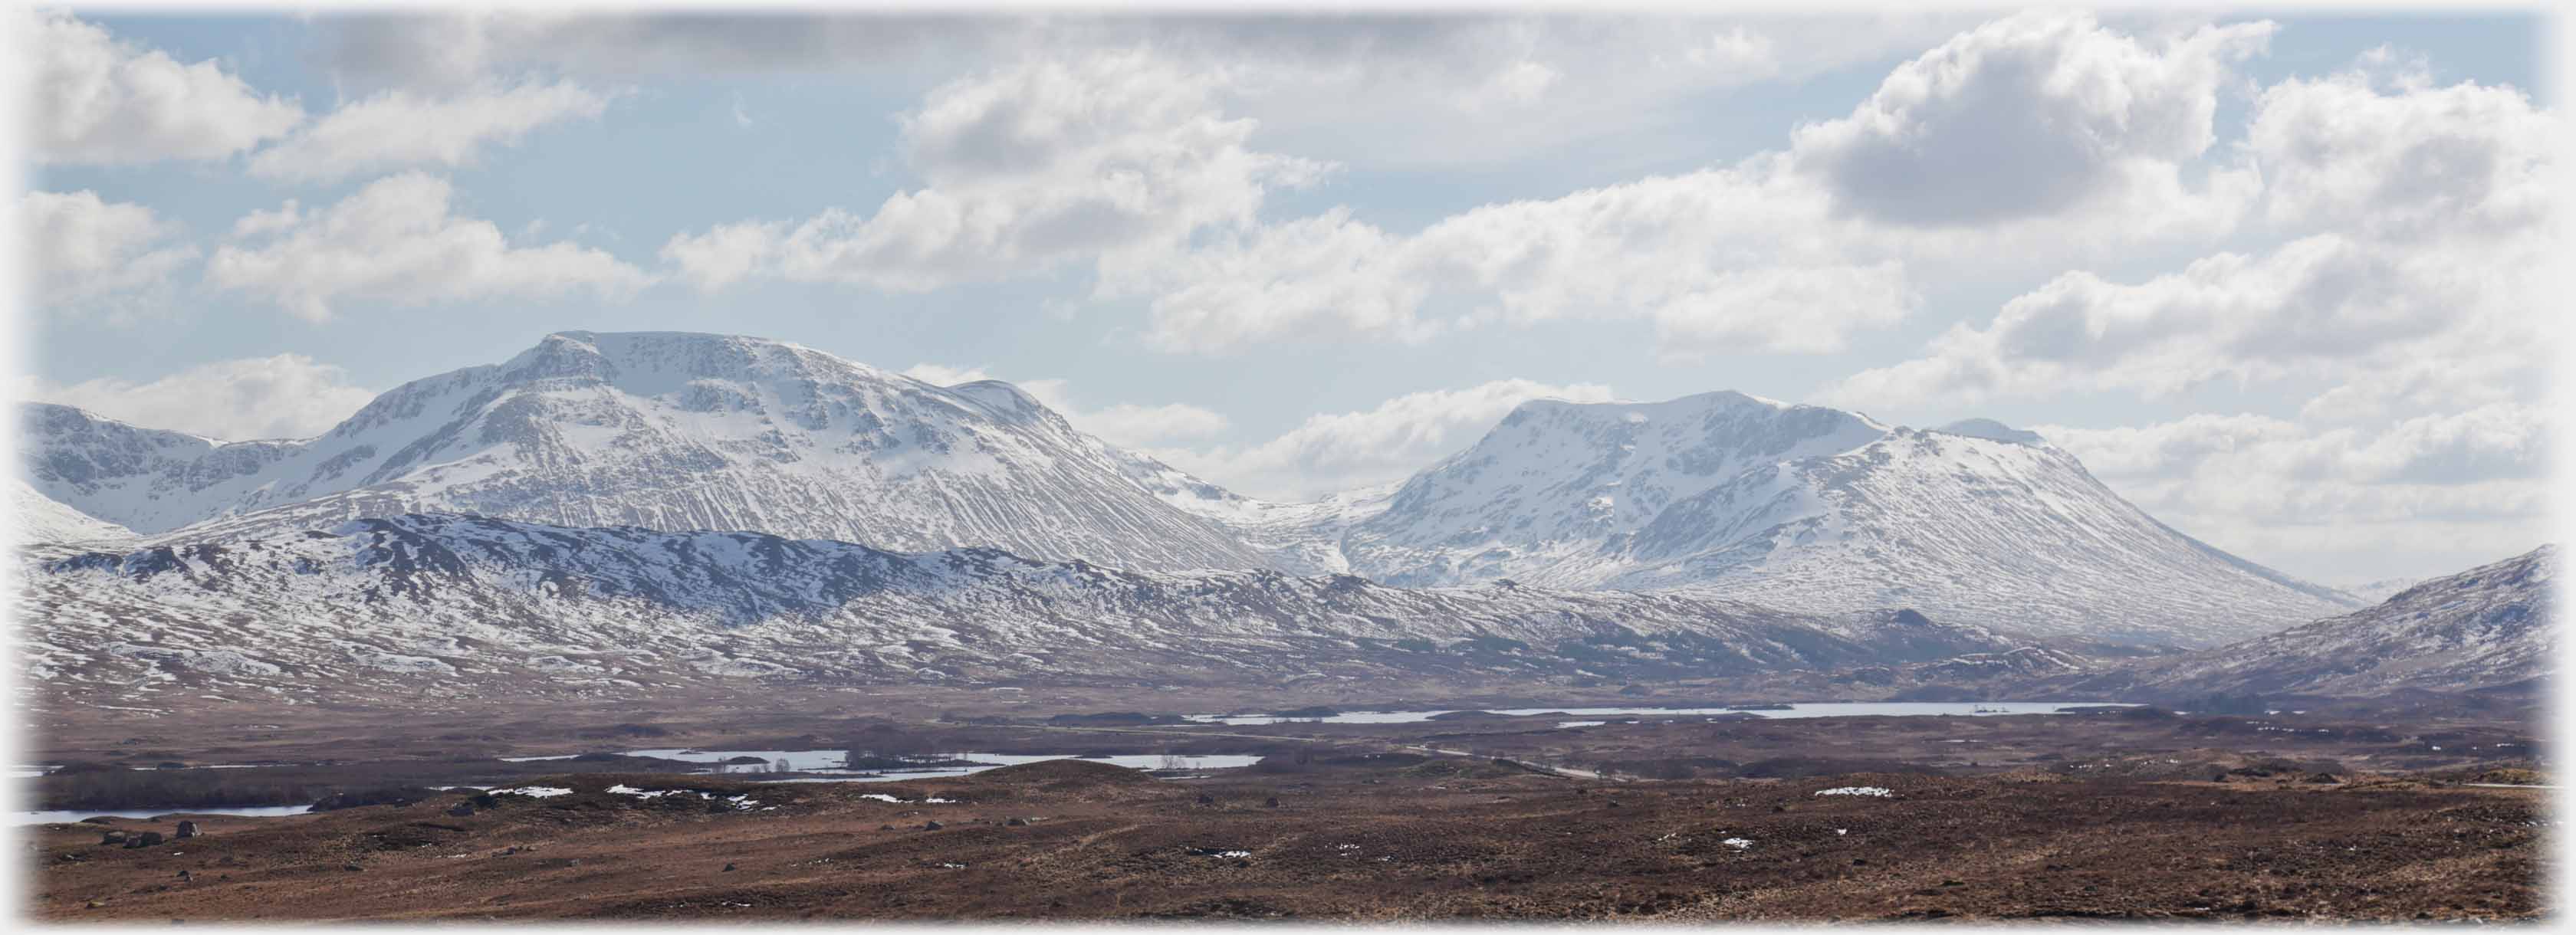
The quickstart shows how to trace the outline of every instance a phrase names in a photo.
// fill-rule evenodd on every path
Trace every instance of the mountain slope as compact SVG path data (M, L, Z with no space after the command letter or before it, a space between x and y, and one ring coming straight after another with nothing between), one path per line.
M137 429L61 406L31 406L25 442L28 475L44 493L92 515L149 534L285 506L270 518L294 526L427 510L452 511L580 526L633 525L662 529L738 528L907 549L992 545L1042 557L1079 558L1144 569L1257 567L1263 558L1221 524L1166 504L1127 476L1132 466L1014 387L991 381L941 388L797 346L758 339L691 334L555 334L504 364L470 368L410 383L385 394L325 435L305 441L221 444L179 433Z
M988 548L912 553L756 534L570 528L445 514L347 521L329 530L249 533L78 555L33 565L22 577L31 617L21 654L32 680L69 692L293 692L319 684L396 685L425 677L456 690L509 690L526 681L568 686L775 678L860 682L1029 679L1189 682L1293 679L1310 676L1708 677L1925 661L2019 647L2023 640L1892 610L1815 617L1697 596L1556 592L1510 586L1405 590L1346 576L1296 577L1265 571L1144 573L1026 559Z
M2551 674L2556 642L2552 588L2559 563L2555 547L2545 546L2524 555L2420 583L2373 607L2212 650L2137 664L2115 676L2166 693L2377 695L2401 689L2460 692L2522 685Z
M1626 540L1670 508L1758 466L1852 449L1884 434L1886 427L1847 412L1787 405L1722 391L1663 402L1579 404L1545 399L1520 405L1472 447L1425 470L1401 485L1383 511L1351 526L1340 545L1352 569L1395 584L1444 584L1507 578L1524 583L1578 587L1599 587L1630 568Z
M2018 626L2043 634L2187 646L2216 644L2271 630L2350 606L2345 596L2244 561L2166 527L2101 485L2071 456L2053 446L1901 428L1856 450L1758 471L1665 511L1625 550L1640 566L1611 583L1644 588L1679 580L1755 601L1815 611L1902 603L1936 615Z
M1381 512L1321 533L1351 572L1402 585L1446 585L1503 579L1568 588L1701 589L1762 604L1815 612L1907 605L1941 617L2090 639L2208 647L2350 608L2350 598L2236 558L2162 525L2099 483L2072 456L2034 435L1980 419L1936 431L1890 428L1855 414L1717 392L1658 404L1534 402L1521 407L1471 448L1406 481Z
M13 478L8 481L13 499L14 541L18 543L81 543L122 541L136 538L134 533L120 526L99 520L43 495L22 481Z

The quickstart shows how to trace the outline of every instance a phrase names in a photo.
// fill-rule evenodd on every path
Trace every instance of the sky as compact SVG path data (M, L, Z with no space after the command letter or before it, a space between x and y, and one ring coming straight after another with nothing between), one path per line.
M2543 20L2516 14L2010 10L1801 16L627 15L160 15L51 9L10 13L31 75L26 180L14 206L27 254L16 392L144 425L230 439L314 436L400 382L508 358L554 330L688 330L774 337L941 383L996 377L1025 386L1084 429L1251 496L1290 501L1400 479L1467 445L1528 398L1656 400L1724 388L1925 427L1978 416L2036 430L2167 525L2254 560L2330 585L2437 575L2525 551L2548 538L2552 268L2560 104L2546 97Z

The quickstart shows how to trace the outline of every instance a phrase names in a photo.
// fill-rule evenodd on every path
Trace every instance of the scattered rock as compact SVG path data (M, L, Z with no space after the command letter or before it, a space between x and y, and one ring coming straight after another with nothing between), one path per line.
M357 863L352 862L344 864L344 871L356 872L363 871L364 867Z
M198 825L193 821L183 820L177 823L175 838L180 839L188 839L198 836L199 832Z
M469 817L475 814L475 808L470 802L460 802L446 810L445 814L456 817Z
M1206 794L1202 794L1197 797L1197 804L1204 806L1212 806L1216 803L1211 795Z
M939 822L933 820L925 823L922 830L932 831L941 830L944 826Z
M109 830L102 833L101 845L115 845L125 843L128 838L128 834L121 830Z
M1274 796L1266 799L1264 805L1268 808L1276 808L1280 807L1280 802L1278 798Z
M735 864L731 863L726 863L723 867L721 872L733 872L737 869Z
M1025 819L1018 817L1010 817L1005 823L1006 826L1013 827L1020 827L1025 826L1029 823Z

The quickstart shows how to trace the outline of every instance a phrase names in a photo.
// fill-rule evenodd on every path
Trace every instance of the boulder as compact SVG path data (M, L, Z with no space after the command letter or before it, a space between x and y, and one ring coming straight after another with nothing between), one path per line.
M933 820L925 823L922 830L933 831L940 830L944 827L940 822Z
M1276 808L1280 807L1280 802L1278 798L1274 796L1266 799L1264 805L1268 808Z
M186 839L198 836L199 832L198 825L193 821L183 820L177 823L175 837L179 839Z
M475 814L475 807L469 802L460 802L445 811L446 815L457 817L469 817Z
M125 843L128 839L127 833L120 830L109 830L102 833L101 845L116 845Z

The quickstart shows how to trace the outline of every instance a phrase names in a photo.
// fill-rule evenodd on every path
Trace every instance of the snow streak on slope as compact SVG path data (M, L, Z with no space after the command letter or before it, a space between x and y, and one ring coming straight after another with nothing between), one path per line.
M2141 664L2128 672L2138 682L2172 692L2287 693L2334 695L2374 695L2400 689L2465 691L2521 685L2552 674L2556 648L2553 586L2558 564L2555 546L2544 546L2525 555L2417 584L2376 606L2209 651Z
M545 677L637 682L748 677L866 681L1062 678L1158 683L1451 674L1630 677L1707 677L1915 662L2013 649L2023 641L1898 610L1813 617L1707 597L1545 591L1506 585L1416 590L1385 587L1350 576L1297 577L1266 571L1143 573L1025 559L989 548L911 553L755 534L568 528L445 514L348 521L329 531L273 532L78 555L36 565L23 576L33 616L23 653L32 678L65 689L219 680L282 693L331 682L428 676L493 684Z
M383 395L331 432L308 441L220 444L176 433L137 429L60 406L32 406L27 439L30 476L45 493L95 516L151 533L285 505L277 520L292 523L438 509L583 526L629 524L661 529L735 528L914 549L977 545L1147 569L1258 567L1262 557L1221 524L1166 504L1128 477L1134 467L1014 387L989 380L945 389L778 341L693 334L554 334L511 361L415 381Z

